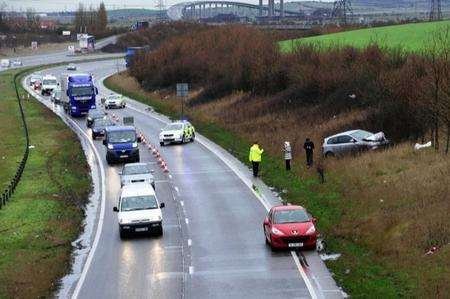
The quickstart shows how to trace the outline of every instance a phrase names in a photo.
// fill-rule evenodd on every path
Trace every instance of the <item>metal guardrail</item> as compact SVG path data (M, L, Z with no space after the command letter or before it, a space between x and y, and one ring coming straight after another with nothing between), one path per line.
M17 99L21 115L22 122L26 141L24 154L21 160L14 176L11 180L7 187L3 192L0 199L0 209L7 203L12 196L22 176L29 154L29 135L21 100L17 84L17 79L28 70L24 70L19 72L14 75L14 85Z

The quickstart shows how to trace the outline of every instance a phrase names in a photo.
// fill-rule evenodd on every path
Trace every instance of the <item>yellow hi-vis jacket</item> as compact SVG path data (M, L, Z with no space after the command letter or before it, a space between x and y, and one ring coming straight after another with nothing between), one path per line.
M255 144L250 148L249 159L249 161L252 162L261 162L261 156L264 151L264 150L259 148L259 145Z

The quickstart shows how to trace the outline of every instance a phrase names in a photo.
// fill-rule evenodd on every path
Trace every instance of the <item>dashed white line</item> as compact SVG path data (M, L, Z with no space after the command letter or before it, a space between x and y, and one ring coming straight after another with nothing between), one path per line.
M184 206L184 201L180 200L181 207L182 206Z
M192 240L190 239L188 239L188 246L192 246Z
M188 224L189 224L189 219L187 218L185 218L185 223Z
M189 273L191 276L194 272L194 267L193 266L189 266Z
M174 186L174 188L177 194L179 195L179 188L176 186Z

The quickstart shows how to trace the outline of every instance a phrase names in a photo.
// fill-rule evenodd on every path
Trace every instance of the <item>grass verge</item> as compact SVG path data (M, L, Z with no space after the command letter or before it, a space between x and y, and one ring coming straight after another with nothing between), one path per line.
M443 30L446 26L450 26L450 20L445 21L416 23L380 27L356 30L305 38L282 41L279 44L283 52L290 52L294 50L296 46L303 44L313 44L324 47L345 46L353 46L359 48L363 48L374 42L381 46L389 48L400 48L407 51L420 52L426 49L429 44L430 36L433 31Z
M56 287L55 282L68 271L71 260L72 242L79 234L83 217L83 208L91 188L89 170L84 154L76 136L57 116L36 101L23 101L24 110L29 128L31 148L30 155L22 179L10 201L0 212L0 298L25 298L48 297ZM0 74L0 88L2 92L0 119L0 125L2 145L0 149L0 169L0 183L4 186L9 180L23 154L24 139L13 81L14 74L19 70L11 70ZM21 89L21 94L26 93Z
M416 166L425 167L431 163L445 168L449 163L443 165L432 151L417 155L408 150L410 146L401 146L390 151L381 153L368 162L364 156L359 159L337 161L333 168L344 170L327 173L327 184L321 185L313 172L307 172L298 162L291 173L284 171L283 161L278 156L266 152L262 166L262 178L270 186L287 191L283 197L287 201L304 205L319 219L319 227L326 240L329 251L342 253L342 257L336 261L328 261L327 266L335 273L335 278L352 297L372 298L420 297L424 294L438 294L435 290L442 291L448 280L444 270L440 267L442 256L432 257L426 261L417 259L413 254L402 260L402 251L397 251L393 256L388 252L376 249L380 245L366 236L359 232L358 225L367 227L366 235L377 227L368 225L379 220L380 203L368 195L376 194L375 198L379 201L379 190L373 187L373 183L381 189L394 188L399 182L393 179L400 172L415 174L417 169L403 162L413 160ZM250 145L248 136L227 129L226 124L215 121L212 112L207 117L204 109L198 106L186 113L201 133L229 151L242 161L248 164L248 150ZM115 91L151 106L158 112L176 118L179 111L179 103L157 93L143 91L136 82L132 80L125 74L109 77L105 82L105 86ZM393 216L385 210L391 210L400 213L405 211L398 209L399 201L386 202L386 206L381 208L387 216ZM391 224L401 239L401 230L393 220L381 218L381 222L387 225ZM418 271L424 262L429 266L430 272ZM420 186L416 180L421 178L417 177L410 183ZM390 241L380 236L379 242L386 242ZM435 280L435 284L430 288L427 283ZM408 204L413 204L416 198L412 197ZM428 176L427 180L440 180ZM390 181L385 186L380 181ZM367 209L369 200L371 209ZM388 161L394 161L389 166ZM424 254L413 252L420 256ZM218 105L221 110L225 107ZM361 192L366 188L367 192Z

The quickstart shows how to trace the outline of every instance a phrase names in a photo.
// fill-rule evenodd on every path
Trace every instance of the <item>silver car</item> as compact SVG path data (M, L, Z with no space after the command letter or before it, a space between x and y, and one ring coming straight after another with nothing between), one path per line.
M387 146L389 142L385 137L384 133L380 132L375 134L367 131L361 130L351 130L331 136L325 138L322 147L324 156L327 157L338 156L350 153L355 153L367 150L373 150Z
M153 175L154 171L150 169L149 164L145 163L126 163L123 167L122 171L120 172L121 178L121 186L127 185L129 184L146 182L152 185L152 186L155 191L155 183Z

